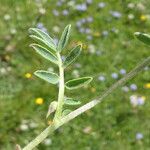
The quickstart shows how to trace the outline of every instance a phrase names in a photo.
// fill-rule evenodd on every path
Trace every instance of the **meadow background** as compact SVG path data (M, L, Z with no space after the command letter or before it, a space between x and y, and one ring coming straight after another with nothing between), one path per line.
M39 79L34 76L33 72L39 69L51 70L58 71L58 69L38 55L28 45L34 42L29 38L28 29L31 27L37 27L50 34L57 41L60 36L62 31L67 24L72 24L72 32L70 42L67 49L63 52L64 56L75 44L83 43L83 49L82 53L73 66L68 69L65 74L66 80L76 77L80 77L88 75L94 77L93 81L89 86L82 89L66 93L67 96L71 96L81 100L83 104L89 101L99 95L133 68L139 62L150 55L149 47L140 42L135 39L133 33L137 31L149 33L150 29L150 1L148 0L91 0L0 0L0 150L10 150L14 149L15 144L25 145L46 127L51 121L50 117L47 121L45 118L50 101L57 99L57 94L58 88ZM150 69L148 65L141 73L122 87L118 88L112 95L106 98L104 102L59 129L52 135L47 138L37 149L42 150L113 150L119 149L124 150L150 150Z

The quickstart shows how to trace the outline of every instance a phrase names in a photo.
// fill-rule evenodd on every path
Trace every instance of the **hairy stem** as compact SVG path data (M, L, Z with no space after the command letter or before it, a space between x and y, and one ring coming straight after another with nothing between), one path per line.
M150 64L150 57L149 57L146 59L140 64L136 67L130 72L121 79L114 84L103 93L102 96L98 97L95 99L82 106L69 114L61 119L57 122L55 122L51 125L49 126L42 132L32 141L25 147L24 146L23 150L31 150L37 146L39 144L50 134L55 130L64 124L68 122L81 114L97 105L99 103L111 93L116 89L117 89L117 87L121 86L127 82L128 80L132 78L137 74L142 71L144 67Z
M58 104L55 115L54 120L54 122L59 120L62 115L62 111L64 100L64 90L65 92L64 83L64 70L61 57L59 53L57 53L57 54L59 61L59 78L60 76L59 83L59 87L58 100Z

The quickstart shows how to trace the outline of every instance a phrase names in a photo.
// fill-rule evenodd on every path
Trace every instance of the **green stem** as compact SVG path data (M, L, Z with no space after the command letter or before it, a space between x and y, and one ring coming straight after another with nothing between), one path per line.
M53 122L53 124L49 126L34 139L26 146L21 150L31 150L37 146L39 144L50 134L55 130L61 126L66 123L83 113L88 110L92 108L103 101L104 99L105 98L110 94L116 89L120 86L121 86L127 82L128 80L132 78L136 75L143 70L144 67L150 64L150 57L149 57L146 59L140 64L131 71L121 79L114 84L109 88L99 97L89 102L77 109L72 112L66 116L62 118L56 122Z
M63 65L61 57L59 53L57 53L57 54L59 61L59 78L60 76L59 83L59 87L58 100L58 104L55 115L54 120L54 122L60 119L62 115L62 112L64 100L64 93L65 89L64 84L64 69L62 65Z

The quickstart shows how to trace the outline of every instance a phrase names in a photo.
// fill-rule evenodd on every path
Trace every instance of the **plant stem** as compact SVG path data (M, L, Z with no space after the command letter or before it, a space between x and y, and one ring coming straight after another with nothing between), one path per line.
M62 115L62 111L64 100L64 93L65 89L64 84L64 69L62 65L63 65L61 57L59 53L57 53L57 54L59 61L59 79L60 77L59 82L59 87L58 100L58 104L55 115L54 120L54 122L59 120Z
M33 140L26 146L21 150L31 150L37 146L39 144L50 134L55 130L64 124L68 122L81 114L97 105L99 103L111 93L120 86L121 86L127 82L128 80L132 78L136 75L143 70L143 68L150 64L150 57L149 57L146 59L140 64L131 71L121 79L114 84L109 88L99 97L89 102L77 109L61 119L49 126L42 132Z

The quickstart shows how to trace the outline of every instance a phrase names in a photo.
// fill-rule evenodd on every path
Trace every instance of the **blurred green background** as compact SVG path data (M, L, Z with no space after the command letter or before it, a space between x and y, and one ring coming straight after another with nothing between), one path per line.
M66 96L71 96L81 100L83 104L98 96L116 81L122 77L134 67L139 62L150 55L149 47L141 43L134 38L133 33L137 31L149 33L150 27L150 0L107 0L103 1L97 0L0 0L0 150L9 150L14 149L16 142L24 146L44 129L47 125L51 123L51 119L46 120L45 117L50 102L57 99L57 94L58 88L43 81L35 77L32 73L38 69L53 70L57 72L57 68L37 54L29 46L33 41L29 38L28 31L29 27L37 27L50 34L57 41L66 25L72 23L72 32L70 42L67 49L63 53L64 57L67 52L76 44L83 43L83 50L81 55L73 65L67 69L65 74L66 80L76 77L89 76L93 76L94 80L89 86L78 90L66 92ZM141 73L122 87L117 89L112 95L106 98L104 102L57 130L54 134L48 137L37 149L42 150L102 150L114 150L118 149L125 150L150 150L150 70L148 65ZM72 110L76 109L73 106Z

